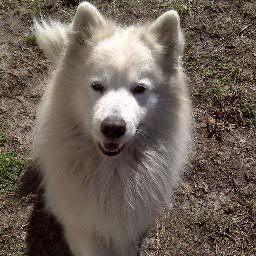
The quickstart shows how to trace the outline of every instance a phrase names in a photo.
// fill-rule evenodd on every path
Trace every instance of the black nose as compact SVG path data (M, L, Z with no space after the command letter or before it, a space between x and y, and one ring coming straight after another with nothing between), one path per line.
M120 137L125 134L126 129L126 125L125 121L121 118L114 116L109 117L105 118L101 124L101 131L107 139L116 139Z

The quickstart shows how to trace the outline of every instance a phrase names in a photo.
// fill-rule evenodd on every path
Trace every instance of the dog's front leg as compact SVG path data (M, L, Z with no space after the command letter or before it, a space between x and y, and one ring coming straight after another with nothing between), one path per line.
M65 237L73 256L116 256L112 250L108 248L104 248L104 246L99 246L100 242L93 239L97 239L94 235L92 239L92 237L86 233L86 231L79 228L72 227L68 226L70 227L65 227Z
M139 256L139 247L134 245L131 245L129 248L128 252L128 256Z
M126 256L139 256L139 243L133 242L131 242L126 245L121 247L120 251L117 252L117 255Z
M70 227L65 227L65 235L66 241L73 255L74 256L93 256L91 250L92 250L90 242L86 233L79 229L72 227L68 226Z

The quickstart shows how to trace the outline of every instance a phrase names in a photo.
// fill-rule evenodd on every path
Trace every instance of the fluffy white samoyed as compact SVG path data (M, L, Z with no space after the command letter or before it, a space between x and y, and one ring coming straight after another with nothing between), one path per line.
M183 51L184 41L177 12L172 10L165 13L153 22L140 26L121 27L103 17L93 5L84 1L79 6L71 24L67 25L52 21L36 21L35 26L37 41L47 57L54 63L55 69L50 78L37 115L37 122L34 134L34 154L41 167L45 192L45 200L47 208L63 226L66 240L74 256L95 256L99 255L124 256L135 256L139 249L140 240L159 214L163 206L168 204L170 197L182 171L186 156L190 138L191 114L191 106L181 59Z

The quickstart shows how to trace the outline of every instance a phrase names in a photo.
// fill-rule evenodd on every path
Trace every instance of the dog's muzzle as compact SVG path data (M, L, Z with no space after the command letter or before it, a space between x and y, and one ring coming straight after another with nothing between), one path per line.
M101 124L101 132L105 138L104 142L99 144L100 150L101 148L102 153L108 156L114 156L119 154L122 150L125 144L120 142L120 138L125 134L126 130L126 125L125 121L121 118L117 116L110 116L103 120Z

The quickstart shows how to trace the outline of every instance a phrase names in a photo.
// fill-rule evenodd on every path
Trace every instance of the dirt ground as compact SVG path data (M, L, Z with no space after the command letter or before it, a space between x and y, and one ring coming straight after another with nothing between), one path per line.
M142 242L141 255L160 256L164 255L233 256L256 256L256 46L256 1L228 0L188 0L181 1L112 0L91 1L105 14L124 24L129 24L146 20L151 20L172 7L179 11L187 41L184 61L189 79L194 108L194 146L186 172L172 200L173 207L171 211L165 211L152 230ZM31 130L34 122L36 109L43 91L44 81L50 66L35 43L32 33L32 16L44 16L69 21L75 11L75 7L79 1L71 0L55 1L29 0L25 1L13 0L0 0L0 168L0 255L21 256L66 256L70 255L62 237L61 228L56 222L44 209L41 189L38 189L40 181L36 166L32 164L29 157L31 138Z

